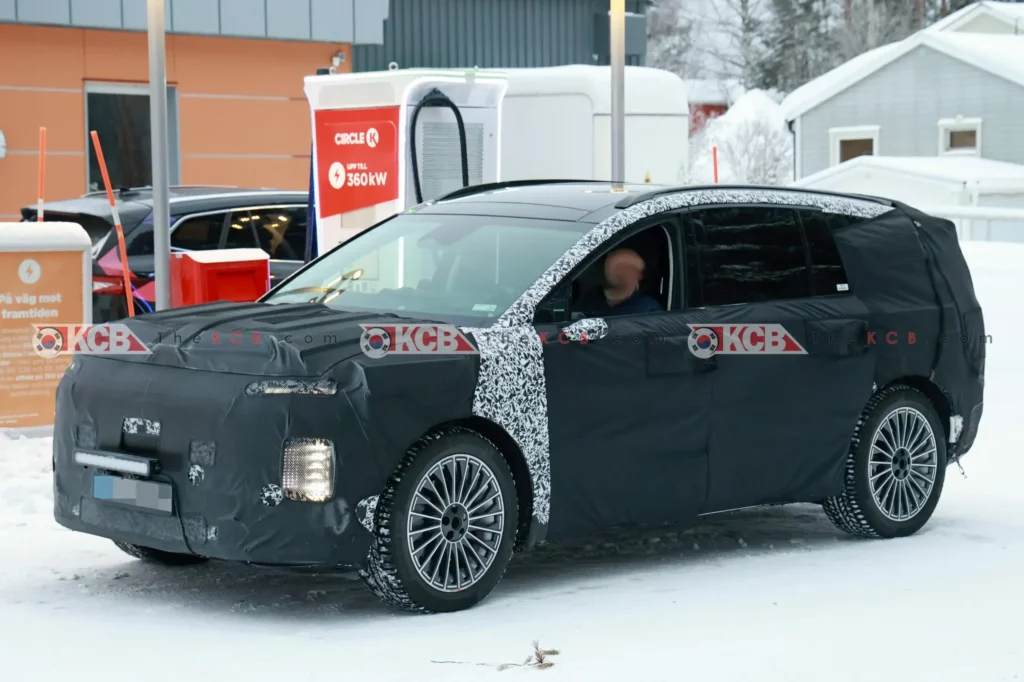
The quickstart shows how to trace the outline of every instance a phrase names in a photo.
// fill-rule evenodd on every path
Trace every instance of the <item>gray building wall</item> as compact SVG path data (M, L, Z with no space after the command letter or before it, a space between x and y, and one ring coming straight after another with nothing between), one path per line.
M919 47L806 113L800 119L800 176L805 177L829 167L829 128L880 125L877 156L936 156L939 152L938 120L958 117L981 118L981 156L990 159L1024 164L1024 137L1021 133L1021 114L1024 110L1024 87L952 58L924 46Z
M383 43L383 23L387 16L389 0L165 0L165 28L170 33L342 43ZM137 31L145 31L147 27L147 0L0 0L0 23L17 23Z
M608 0L390 0L389 17L384 23L384 44L356 46L353 51L353 71L385 70L392 61L402 68L508 68L607 63L607 26ZM627 24L627 57L630 63L642 65L646 49L646 21L643 14L648 2L644 0L627 0L627 11L640 15L631 17ZM599 15L604 12L603 37Z

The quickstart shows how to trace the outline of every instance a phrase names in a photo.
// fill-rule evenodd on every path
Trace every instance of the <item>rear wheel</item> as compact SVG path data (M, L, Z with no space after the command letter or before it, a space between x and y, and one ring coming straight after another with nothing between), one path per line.
M419 441L409 452L379 498L375 514L375 537L366 568L360 573L364 581L385 603L408 611L447 612L470 608L488 595L500 580L510 560L518 524L518 505L514 480L505 460L494 444L475 432L459 428L434 433Z
M206 558L195 555L174 553L122 542L115 541L114 544L125 553L135 558L150 562L173 566L191 565L206 562Z
M830 520L843 531L864 537L888 538L909 536L922 528L932 515L941 495L947 462L944 434L939 417L931 403L921 392L906 386L894 386L879 392L869 401L852 442L844 477L844 492L826 500L822 505Z

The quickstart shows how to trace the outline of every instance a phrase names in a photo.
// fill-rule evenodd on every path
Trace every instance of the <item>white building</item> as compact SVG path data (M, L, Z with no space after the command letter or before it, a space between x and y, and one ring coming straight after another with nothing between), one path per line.
M1024 212L1024 165L1014 164L975 157L893 157L861 156L805 177L792 184L798 187L879 196L895 199L927 212L951 218L959 224L963 238L1024 242L1024 220L1007 220L998 209L1010 209Z

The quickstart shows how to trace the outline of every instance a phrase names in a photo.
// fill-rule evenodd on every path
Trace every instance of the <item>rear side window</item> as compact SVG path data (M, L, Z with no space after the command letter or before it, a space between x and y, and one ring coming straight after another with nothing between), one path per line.
M252 223L252 218L248 210L236 210L229 214L228 225L224 248L228 249L243 248L257 248L257 243Z
M849 291L849 285L847 277L833 233L833 229L841 229L857 219L811 210L800 210L799 217L806 237L810 262L812 293L815 297L845 293Z
M808 297L810 293L810 284L803 241L795 212L791 209L775 207L725 207L702 210L692 215L703 294L703 305L726 305Z
M218 249L225 220L225 213L191 217L178 224L171 235L171 247L188 250L207 250Z

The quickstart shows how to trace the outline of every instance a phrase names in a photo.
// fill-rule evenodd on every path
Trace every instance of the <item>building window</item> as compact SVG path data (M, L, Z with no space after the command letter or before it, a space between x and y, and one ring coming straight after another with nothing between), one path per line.
M938 122L939 138L939 155L980 155L981 145L981 119L968 119L960 117L954 119L943 119Z
M143 187L152 185L152 167L150 121L150 98L148 85L101 83L87 83L85 88L86 132L86 145L88 150L87 187L90 192L105 189L96 153L91 140L91 130L98 133L113 188ZM175 87L168 87L168 116L170 184L179 184L177 99Z
M829 130L830 144L830 167L859 156L868 155L879 155L879 126L857 126L859 127L833 128Z

